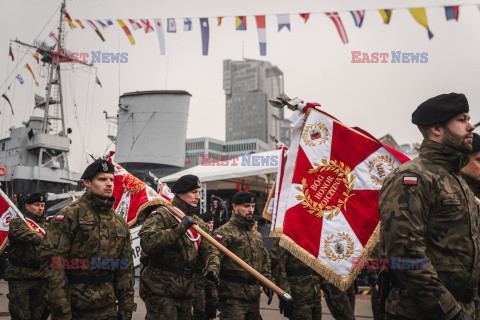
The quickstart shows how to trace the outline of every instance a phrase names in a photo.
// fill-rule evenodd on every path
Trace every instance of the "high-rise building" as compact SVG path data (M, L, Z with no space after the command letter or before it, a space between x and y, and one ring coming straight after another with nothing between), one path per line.
M258 139L268 144L274 149L275 143L271 142L270 135L274 136L279 140L287 145L290 145L291 133L290 122L284 118L284 110L275 108L268 103L268 99L273 99L283 92L284 83L283 72L277 67L266 61L247 59L241 61L223 60L224 68L223 86L226 96L226 141L242 140L249 139Z

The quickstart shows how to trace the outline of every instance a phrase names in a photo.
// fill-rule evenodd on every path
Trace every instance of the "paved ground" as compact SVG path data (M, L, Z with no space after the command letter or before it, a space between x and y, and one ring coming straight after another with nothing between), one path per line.
M357 295L355 315L357 320L369 319L373 319L370 304L370 295ZM286 319L281 315L279 314L278 307L278 300L275 296L274 300L270 306L267 305L265 295L262 294L261 313L264 320L269 320ZM0 320L6 319L10 319L8 311L8 301L6 294L8 291L8 286L6 282L0 279L0 291L3 295L0 295ZM136 291L135 300L138 305L137 310L133 317L133 320L137 320L144 319L146 311L145 310L145 306L140 298L138 294L138 288ZM335 320L334 319L329 312L324 299L322 299L322 319L325 320Z

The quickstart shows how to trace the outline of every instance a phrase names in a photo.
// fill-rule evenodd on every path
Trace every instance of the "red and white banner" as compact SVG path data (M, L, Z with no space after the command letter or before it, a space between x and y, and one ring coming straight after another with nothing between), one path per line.
M2 245L5 239L8 235L9 225L12 219L16 218L16 214L13 208L11 208L9 204L1 197L0 198L0 246Z
M406 156L382 144L367 134L345 126L337 120L313 108L309 108L303 126L300 117L294 132L292 142L285 168L278 203L278 210L274 222L274 233L283 233L280 244L339 288L345 290L352 284L359 270L352 265L356 258L366 258L378 240L379 226L378 205L379 191L385 178L400 164L409 160Z

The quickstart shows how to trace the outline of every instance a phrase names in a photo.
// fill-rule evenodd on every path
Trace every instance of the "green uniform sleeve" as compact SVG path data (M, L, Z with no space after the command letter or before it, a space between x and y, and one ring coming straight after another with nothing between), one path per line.
M262 247L263 255L263 262L261 270L261 274L271 281L273 282L272 276L271 273L271 263L270 256L263 243L263 240L260 234L259 232L259 234Z
M24 221L19 218L12 220L11 224L10 224L8 236L11 240L15 240L19 242L32 243L36 245L40 245L43 239L43 236L35 231L30 229L25 221Z
M159 212L147 218L139 233L140 239L140 244L143 251L148 255L153 255L155 252L159 252L178 241L178 239L186 233L186 228L180 223L175 224L172 228L166 228L162 215L170 214L163 209L159 209Z
M203 269L208 270L213 270L218 272L220 263L218 255L216 255L217 249L214 245L207 240L202 238L200 243L199 250L199 256L202 263ZM203 230L209 234L208 227L203 221L198 220L198 226Z
M276 284L287 293L291 293L291 289L288 281L286 271L287 255L284 248L279 245L280 238L275 238L270 252L271 262L271 272Z
M59 212L56 216L63 216L62 220L52 219L47 229L45 237L40 248L41 265L42 271L46 279L47 289L47 302L50 307L52 315L55 319L64 320L72 319L68 283L66 278L65 271L61 266L60 260L67 258L74 238L74 231L77 227L77 223L73 211L68 208Z
M445 287L431 263L426 254L425 234L427 225L430 199L430 185L419 175L404 172L392 177L384 186L380 192L379 212L381 223L381 237L386 256L389 260L396 259L419 259L425 262L426 268L414 269L392 269L393 276L399 285L407 289L408 294L416 300L429 318L436 319L451 319L462 309L452 295ZM417 178L417 185L404 185L404 177L410 177Z
M131 235L127 224L123 220L124 224L123 226L126 231L126 244L119 258L127 262L126 268L118 268L115 272L113 281L117 299L118 299L118 310L120 315L124 315L132 318L132 314L136 309L136 305L134 302L134 274L133 259L131 245ZM124 267L124 261L121 266Z

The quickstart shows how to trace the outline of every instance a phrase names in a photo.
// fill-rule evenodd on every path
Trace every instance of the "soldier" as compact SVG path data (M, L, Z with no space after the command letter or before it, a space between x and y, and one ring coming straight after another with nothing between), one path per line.
M471 319L474 312L473 300L480 277L480 266L479 207L472 192L460 174L460 169L468 163L468 154L472 149L473 127L469 122L469 109L466 97L462 94L451 93L437 96L422 103L412 115L412 122L417 125L424 138L419 157L402 165L387 177L380 192L379 212L381 224L381 241L382 252L391 264L390 271L391 279L385 306L387 319Z
M85 194L78 200L58 212L49 224L46 236L41 247L42 268L45 273L48 284L47 299L53 319L130 319L136 308L134 301L134 276L129 227L124 218L114 212L113 207L115 199L112 195L113 191L114 167L110 162L100 159L95 161L87 167L81 178L86 188Z
M156 210L150 213L139 233L143 256L142 261L143 265L140 282L140 295L145 303L147 311L146 319L190 320L192 316L192 301L194 289L194 282L192 275L194 271L201 272L206 269L203 276L214 282L218 281L218 258L212 253L217 250L207 241L202 239L192 227L195 223L204 230L208 232L208 227L199 217L195 215L200 198L201 186L197 176L191 175L184 175L173 186L172 191L175 195L172 204L186 215L180 222L166 206L157 206ZM205 311L208 319L215 318L218 302L214 300L206 302Z
M7 296L9 300L9 311L12 319L36 319L40 320L45 309L45 285L40 268L40 260L39 247L44 238L41 234L31 229L27 226L26 222L19 218L15 218L10 222L8 237L10 241L9 264L5 272L5 278L8 282L9 290ZM44 196L40 193L34 193L25 200L25 218L30 219L36 223L42 229L46 228L46 224L44 216L45 201Z
M253 219L253 213L255 205L255 197L251 192L237 192L232 199L234 212L230 220L224 225L214 232L215 238L228 249L259 272L269 279L271 279L270 270L270 259L263 243L263 239L258 231L252 229L255 222ZM220 284L218 289L220 301L219 300L220 319L225 320L231 319L236 320L248 319L249 320L255 320L262 319L260 315L260 286L259 282L233 261L219 251L216 251L220 260ZM273 291L265 286L263 290L269 299L268 305L273 297Z

